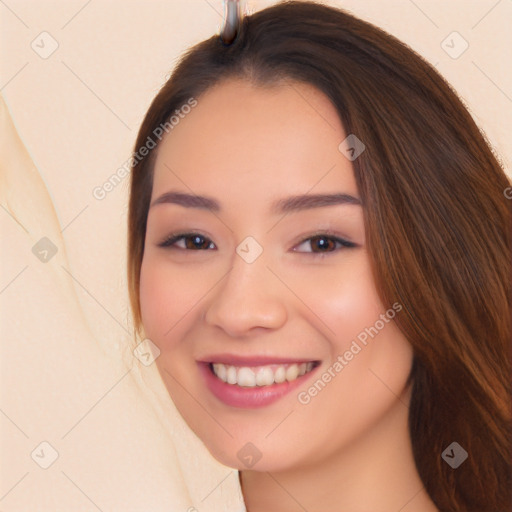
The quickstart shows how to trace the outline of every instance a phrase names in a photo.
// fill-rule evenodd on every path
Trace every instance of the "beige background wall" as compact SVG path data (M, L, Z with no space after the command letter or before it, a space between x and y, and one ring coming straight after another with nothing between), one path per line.
M184 49L220 30L223 8L222 0L83 0L75 1L7 0L0 2L0 89L18 132L43 178L39 182L27 156L21 163L8 157L17 143L3 134L0 188L1 265L0 270L0 329L2 346L0 408L1 456L0 511L34 510L186 510L192 501L195 505L230 472L210 461L204 452L196 456L211 465L212 476L204 478L203 487L189 489L191 498L182 493L182 479L197 469L187 467L185 448L202 451L192 436L185 444L186 428L177 421L175 428L162 419L167 410L150 409L137 387L152 371L144 367L142 381L127 353L121 365L118 352L130 342L125 274L127 179L100 201L93 196L94 188L102 185L128 158L145 110ZM512 161L512 0L340 0L327 2L344 8L390 31L424 56L453 84L510 172ZM30 454L43 441L48 441L60 455L52 466L43 470ZM31 249L44 235L52 240L59 251L48 264L36 259ZM223 510L228 498L215 490L201 510ZM246 0L247 10L257 10L275 2ZM167 436L173 427L174 441ZM176 508L167 508L173 499Z

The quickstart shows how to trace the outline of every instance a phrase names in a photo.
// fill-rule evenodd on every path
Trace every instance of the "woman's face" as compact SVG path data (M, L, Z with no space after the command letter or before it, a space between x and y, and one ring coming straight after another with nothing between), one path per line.
M412 362L412 350L392 319L402 307L384 308L376 291L365 241L363 213L350 159L357 155L341 144L347 136L330 101L314 87L294 82L266 88L256 87L245 81L229 80L206 92L163 139L158 149L140 280L140 301L145 334L162 351L155 362L173 401L187 423L219 461L234 468L276 471L322 461L378 428L407 395L406 382ZM173 234L190 234L162 247ZM187 204L168 193L190 195ZM215 201L204 206L195 196L203 196ZM317 195L335 196L330 199L310 199ZM215 363L215 376L209 363Z

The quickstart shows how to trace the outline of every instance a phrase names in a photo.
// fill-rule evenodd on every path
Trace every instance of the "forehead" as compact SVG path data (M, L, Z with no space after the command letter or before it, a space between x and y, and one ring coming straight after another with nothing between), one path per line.
M154 171L153 198L171 188L190 193L205 193L219 197L229 197L240 206L291 193L302 194L313 188L316 193L334 190L357 196L357 190L350 161L341 154L338 147L346 135L334 107L326 96L311 85L288 81L271 86L256 86L247 81L233 79L225 81L209 90L197 99L197 105L181 116L179 122L163 139L159 146Z

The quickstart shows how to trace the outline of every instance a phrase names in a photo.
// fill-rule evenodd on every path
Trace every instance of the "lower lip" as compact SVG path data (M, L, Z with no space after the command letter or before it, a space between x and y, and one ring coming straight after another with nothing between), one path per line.
M314 373L317 367L314 368L309 372L290 382L287 381L269 386L242 387L237 385L227 384L214 375L210 368L208 363L199 362L199 367L208 388L214 396L227 405L240 408L258 408L270 405L300 386Z

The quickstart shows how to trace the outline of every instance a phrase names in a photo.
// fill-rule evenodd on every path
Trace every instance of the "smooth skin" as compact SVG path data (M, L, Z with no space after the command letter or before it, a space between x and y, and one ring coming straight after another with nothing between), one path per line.
M208 196L220 202L220 212L167 203L150 206L141 272L140 295L144 332L162 351L156 362L164 383L184 419L218 461L241 471L242 490L248 512L433 512L438 511L425 492L413 460L407 422L410 389L405 386L412 362L412 348L393 321L388 322L308 404L299 403L298 392L307 390L348 348L364 329L374 325L386 309L377 294L366 247L362 205L338 204L279 214L270 212L273 201L293 195L344 193L359 198L351 162L337 149L346 135L335 110L325 95L310 85L286 81L265 88L240 79L225 80L199 97L197 106L161 141L155 165L152 201L169 191ZM227 406L209 392L200 374L197 361L219 352L241 355L268 355L321 361L321 365L300 389L259 410ZM264 250L250 265L236 253L237 246L250 235ZM249 469L236 454L249 442L256 446L262 458ZM182 239L170 247L158 246L169 235L182 232L202 235L203 239ZM356 245L350 248L329 239L311 239L326 232Z

